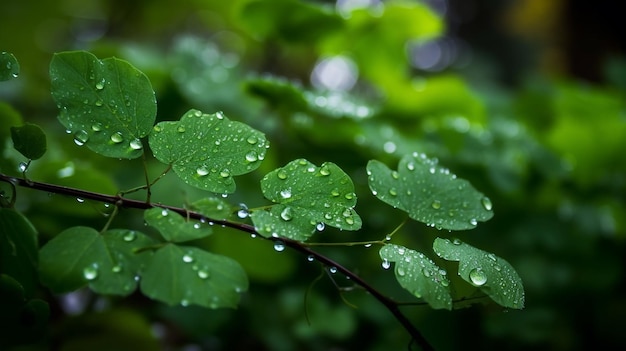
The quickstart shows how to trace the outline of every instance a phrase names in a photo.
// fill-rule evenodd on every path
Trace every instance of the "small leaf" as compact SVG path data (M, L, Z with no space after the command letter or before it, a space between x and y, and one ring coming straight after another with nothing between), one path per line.
M6 81L10 79L17 78L19 74L20 70L20 66L17 60L13 54L8 52L0 52L0 81Z
M512 266L505 260L492 254L473 247L456 239L452 241L446 239L436 238L433 244L433 248L436 254L444 259L452 261L459 261L459 269L458 273L461 278L473 285L477 287L499 304L505 307L520 309L524 307L524 291L521 279Z
M375 196L384 202L408 213L411 218L439 229L456 230L473 229L479 221L483 222L490 219L493 215L491 201L481 193L474 189L468 181L458 178L447 169L437 165L437 159L429 159L423 154L413 153L402 158L396 171L392 171L379 161L372 160L367 164L368 180L369 186Z
M271 207L269 211L253 211L251 217L259 233L267 237L272 236L281 236L297 240L304 241L314 233L317 225L321 223L341 229L350 230L358 230L362 224L361 218L353 209L357 200L354 190L354 186L349 176L335 164L328 162L318 167L303 158L291 162L286 165L267 174L261 181L261 186L264 196L268 199L278 204Z
M154 257L142 276L141 283L141 290L145 295L172 305L179 304L185 306L194 304L211 308L230 307L235 308L238 303L240 293L248 289L248 281L244 271L237 262L227 257L210 253L197 248L167 244L155 252Z
M144 150L140 139L149 134L156 118L156 102L154 92L148 78L140 71L126 61L115 58L99 59L91 53L82 51L55 53L50 65L50 74L52 81L52 96L61 110L58 119L74 137L74 142L78 145L85 145L96 153L109 157L132 159L140 156Z
M4 208L0 208L0 268L2 272L11 276L19 281L28 296L33 295L38 283L37 273L38 259L38 248L37 231L28 219L18 212L12 209Z
M446 271L440 268L430 259L421 253L402 246L391 244L386 244L380 249L379 254L382 259L384 264L391 262L395 262L395 276L402 287L417 297L422 298L433 308L438 309L446 309L450 310L452 307L452 300L449 288L450 283Z
M33 160L41 158L45 153L47 149L47 145L46 136L42 129L38 125L27 123L25 125L18 127L10 127L11 135L15 149L27 158Z
M194 202L190 205L190 209L199 213L208 218L217 219L226 219L231 216L233 210L230 204L227 202L215 197L207 197L198 200Z
M144 213L144 219L149 225L157 229L166 240L172 242L182 242L206 237L212 233L212 228L207 224L202 223L198 221L189 221L179 214L169 210L157 207L146 210Z
M166 164L172 164L175 172L180 178L188 184L198 188L218 193L233 193L235 188L234 176L248 173L258 168L264 157L269 144L266 140L264 134L242 123L228 120L221 112L214 114L205 114L197 110L190 110L177 122L161 122L155 125L149 139L150 146L158 160Z
M137 277L146 261L150 261L151 252L147 251L138 253L137 250L153 245L153 240L141 233L136 231L121 229L110 230L101 234L92 228L86 227L72 227L59 234L40 249L40 271L42 283L56 293L71 291L88 284L91 289L98 293L104 294L127 295L133 292L137 285Z

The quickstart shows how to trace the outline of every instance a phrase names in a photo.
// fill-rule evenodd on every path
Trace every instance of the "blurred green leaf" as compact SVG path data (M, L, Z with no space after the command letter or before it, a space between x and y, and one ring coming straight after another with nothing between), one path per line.
M175 172L180 178L188 184L198 188L218 193L231 193L235 191L235 183L232 176L246 174L258 168L265 155L269 143L265 138L264 134L243 123L231 121L220 112L213 114L205 114L197 110L190 110L177 122L161 122L154 126L154 132L150 134L149 143L157 159L166 164L172 164Z
M369 186L373 194L383 202L407 212L411 218L436 228L451 230L462 230L475 228L479 221L483 222L489 220L493 215L491 201L481 193L474 189L468 181L458 178L446 168L439 166L437 159L429 159L423 154L414 153L403 157L399 163L397 171L392 171L384 164L376 160L372 160L367 164L368 180Z
M325 224L339 229L356 230L360 228L362 223L361 218L353 209L357 201L352 180L337 165L327 162L318 167L303 158L291 162L286 165L267 174L261 181L261 188L265 197L279 205L272 205L269 211L261 210L253 211L251 217L259 233L267 237L274 236L281 236L297 240L304 241L314 233L316 229L322 229Z
M388 267L389 262L395 262L395 274L396 278L402 287L418 298L422 298L432 307L436 309L452 309L452 300L449 287L450 282L447 276L446 271L437 266L433 261L421 253L402 246L391 244L386 244L380 249L379 254L383 261L383 267Z
M227 219L232 215L233 211L231 205L227 202L221 199L214 197L206 197L193 202L190 206L190 210L196 211L200 213L208 218L217 219Z
M87 227L72 227L59 234L43 246L40 251L40 263L39 267L42 283L56 293L71 291L88 284L91 289L98 293L105 294L128 295L134 291L137 285L137 278L146 262L150 260L151 252L147 251L138 253L137 250L153 245L153 240L142 233L135 231L123 229L110 230L100 234L95 229Z
M190 221L185 219L184 217L177 213L166 209L155 207L144 212L144 218L147 224L157 229L166 240L172 242L182 242L206 237L212 233L212 229L210 226L199 221Z
M50 65L51 86L52 96L60 109L59 120L74 137L74 142L78 145L85 145L95 152L108 157L131 159L139 157L144 150L140 139L149 134L156 118L156 102L154 92L148 78L128 62L115 58L99 59L91 53L82 51L55 53Z
M10 79L17 78L20 72L20 67L19 63L16 58L12 53L6 52L0 52L0 81L6 81Z
M240 293L248 289L248 281L244 271L237 262L227 257L210 253L195 247L187 247L167 244L155 252L151 264L147 266L142 275L141 284L141 290L145 295L172 305L179 304L184 306L194 304L215 309L215 308L228 307L235 308L238 303Z
M459 268L458 273L461 278L473 285L477 287L499 304L505 307L520 309L524 307L524 291L521 278L510 264L503 259L492 254L473 247L456 239L452 241L447 239L436 238L433 244L433 249L437 255L447 260L454 261L459 261Z
M38 283L37 271L38 263L38 242L37 231L30 221L20 213L12 209L4 208L0 208L0 273L9 275L18 281L22 286L27 296L33 296Z
M35 160L41 158L45 153L47 149L46 135L42 129L38 125L27 123L19 127L11 127L11 135L15 149L27 158L31 160Z

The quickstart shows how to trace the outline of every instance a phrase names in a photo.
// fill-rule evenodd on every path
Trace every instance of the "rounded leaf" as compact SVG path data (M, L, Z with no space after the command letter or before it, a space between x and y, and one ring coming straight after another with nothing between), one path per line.
M402 158L397 171L391 170L381 162L372 159L367 165L368 181L370 189L375 196L384 202L407 212L412 219L422 222L439 229L456 230L472 229L480 222L488 221L493 215L491 201L481 193L472 187L468 181L458 178L447 169L438 165L436 159L429 159L423 154L413 153Z
M33 160L41 158L45 153L47 149L47 143L46 136L43 130L38 125L27 123L25 125L18 127L10 127L11 135L14 146L14 148L27 158Z
M126 61L115 58L99 59L91 53L82 51L55 53L50 65L51 87L52 95L60 110L58 119L73 136L76 144L80 146L84 145L99 154L109 157L132 159L140 156L144 150L140 139L149 134L156 118L156 99L150 82L144 74Z
M240 122L231 121L220 112L213 114L205 114L197 110L189 110L178 122L160 122L155 126L148 140L155 157L160 161L166 164L172 164L174 172L186 183L198 188L218 193L233 193L236 187L233 177L251 172L257 168L265 157L266 150L269 146L264 134Z

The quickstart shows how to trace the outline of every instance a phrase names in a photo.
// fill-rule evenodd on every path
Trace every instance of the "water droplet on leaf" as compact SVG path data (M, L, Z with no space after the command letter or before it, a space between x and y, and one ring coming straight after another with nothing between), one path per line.
M381 264L384 269L389 269L391 265L391 264L387 259L383 259L382 264Z
M483 197L481 200L481 202L484 208L489 211L492 210L493 205L492 204L491 200L487 197Z
M189 254L185 254L182 258L183 262L188 263L190 263L194 261L193 257Z
M285 189L281 191L280 194L283 199L286 199L291 198L292 194L291 193L291 189Z
M123 140L123 136L120 132L116 132L111 135L110 140L114 143L121 143Z
M285 245L283 241L278 240L274 242L274 250L278 252L281 252L285 250Z
M487 281L487 276L483 270L479 268L475 268L470 271L469 276L470 280L473 284L477 286L481 286L485 284Z
M330 267L329 270L331 274L335 274L337 272L337 268L333 266L334 267Z
M123 236L123 240L127 242L131 242L135 240L136 238L136 233L133 231L129 231Z
M78 130L74 135L74 141L76 145L81 146L85 144L88 141L89 137L88 133L87 132L83 130Z
M440 209L441 207L441 202L438 200L434 200L431 205L433 209Z
M280 214L281 219L282 219L285 221L289 221L293 219L292 211L291 207L285 207Z
M197 168L196 173L200 176L205 176L209 174L209 170L206 166L202 166Z
M139 150L143 148L143 146L140 140L136 138L131 141L129 145L134 150Z
M85 268L84 267L83 274L84 278L90 281L95 280L98 276L98 266L97 264L93 264L89 266Z

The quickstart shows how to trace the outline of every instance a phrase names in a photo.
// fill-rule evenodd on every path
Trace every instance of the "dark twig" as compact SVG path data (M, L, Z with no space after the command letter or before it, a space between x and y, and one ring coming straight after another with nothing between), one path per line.
M158 207L170 210L192 219L203 220L258 236L261 236L252 225L224 220L207 218L201 214L183 208L147 202L125 198L119 195L115 196L92 192L79 189L17 178L0 173L0 180L18 186L89 200L113 204L120 207L139 209L146 209ZM280 240L287 246L301 253L306 257L312 256L316 260L328 267L332 267L347 277L356 284L360 286L387 308L411 336L414 342L423 350L429 351L434 349L423 336L400 310L398 303L384 295L360 277L351 271L330 258L314 251L301 242L282 237L280 238L264 238L275 241Z

